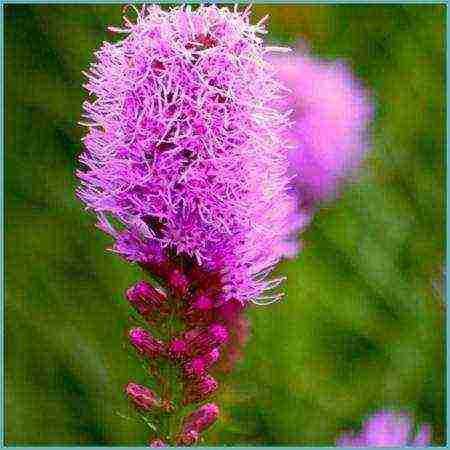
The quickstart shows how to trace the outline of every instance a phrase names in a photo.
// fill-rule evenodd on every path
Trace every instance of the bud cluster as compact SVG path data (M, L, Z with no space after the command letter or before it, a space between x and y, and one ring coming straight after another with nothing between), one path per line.
M215 393L220 385L210 372L221 356L221 349L225 344L229 344L234 332L233 327L242 310L237 301L222 303L220 296L221 289L220 278L214 273L208 273L193 262L171 257L167 253L157 262L152 262L151 267L141 266L153 275L156 273L160 284L165 287L165 292L146 281L139 281L126 291L126 298L132 307L149 327L143 326L134 327L127 333L130 343L140 357L148 362L158 386L158 394L149 388L131 381L125 386L125 391L132 404L140 413L149 414L154 418L166 414L178 413L186 406L205 401ZM213 402L199 407L184 419L177 430L170 430L171 435L163 434L153 437L149 442L149 446L154 447L174 444L188 446L198 443L202 433L216 421L219 413L218 407ZM177 374L175 379L169 379L166 372L159 370L164 365L169 367ZM177 323L178 327L172 327L172 323ZM167 387L171 383L179 385Z

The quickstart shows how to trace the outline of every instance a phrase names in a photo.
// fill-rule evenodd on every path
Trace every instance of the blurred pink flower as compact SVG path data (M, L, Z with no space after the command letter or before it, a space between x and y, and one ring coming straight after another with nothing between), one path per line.
M374 115L374 106L367 91L360 82L356 79L347 65L340 61L328 61L312 57L305 54L296 53L290 55L272 57L270 61L275 67L279 78L292 93L278 103L281 108L293 110L291 117L293 124L288 136L291 146L290 157L291 169L295 176L295 184L302 200L307 202L305 206L312 206L317 202L331 199L335 196L342 181L357 168L370 145L369 125Z
M407 414L388 411L380 411L375 414L364 423L360 434L356 435L353 433L345 433L340 436L335 444L340 447L366 447L370 446L379 447L401 447L405 446L420 447L424 447L429 445L431 440L431 427L427 424L422 424L415 434L412 418Z

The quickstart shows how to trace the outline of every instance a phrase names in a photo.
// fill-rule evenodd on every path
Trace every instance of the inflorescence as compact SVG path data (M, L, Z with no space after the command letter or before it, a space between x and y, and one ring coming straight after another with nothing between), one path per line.
M183 276L187 286L180 293L178 281L169 275L163 279L168 290L167 295L146 281L140 281L127 290L126 297L143 324L130 329L128 335L130 343L145 364L148 372L156 381L161 393L157 395L151 388L130 381L125 388L127 396L138 411L161 423L171 414L178 422L178 431L169 435L160 433L156 439L151 439L150 446L156 446L173 444L182 445L194 445L199 439L202 432L216 421L219 411L218 406L212 403L201 406L182 420L183 408L203 402L212 396L218 390L218 382L210 372L220 357L222 348L229 340L227 315L223 315L223 307L212 307L215 300L213 296L204 292L201 287L204 283L208 284L207 274L202 280L193 278L191 272ZM180 267L174 268L180 276L183 272ZM240 304L235 303L239 311L244 310Z
M92 64L85 87L94 98L85 102L85 124L89 130L84 139L85 151L79 159L86 167L77 173L81 181L79 196L97 216L99 227L115 238L114 250L130 261L151 266L163 262L169 252L190 257L197 265L220 276L221 286L218 301L225 302L233 298L245 304L251 301L270 301L279 297L272 292L282 279L268 280L267 276L282 257L296 253L297 208L295 197L289 193L288 151L282 140L282 133L289 124L287 114L271 106L274 101L286 95L265 55L279 48L265 46L258 34L265 33L263 21L253 26L249 21L250 8L240 12L214 6L200 6L193 12L188 5L165 10L156 5L144 6L137 13L136 24L125 18L124 28L109 27L111 31L126 35L125 39L113 44L106 42L95 54L96 61Z
M268 303L278 300L282 295L275 290L283 279L267 279L279 259L297 252L296 234L300 222L296 198L289 192L288 151L281 136L288 125L287 113L272 106L286 94L266 59L267 53L284 49L265 46L258 34L264 33L265 18L255 25L249 24L250 7L241 12L213 6L182 6L169 9L143 5L134 23L125 16L123 28L109 27L110 31L125 37L115 43L105 42L95 54L85 86L92 97L84 104L85 125L88 129L80 161L84 167L76 173L82 182L77 194L96 215L98 227L114 238L113 251L144 269L148 278L130 287L125 294L138 324L128 332L129 341L146 368L146 385L131 381L125 387L126 397L155 432L148 444L153 447L169 445L192 445L198 442L203 432L215 422L220 409L213 403L201 404L215 394L219 385L212 371L219 359L228 370L239 355L247 334L247 324L242 313L249 302Z

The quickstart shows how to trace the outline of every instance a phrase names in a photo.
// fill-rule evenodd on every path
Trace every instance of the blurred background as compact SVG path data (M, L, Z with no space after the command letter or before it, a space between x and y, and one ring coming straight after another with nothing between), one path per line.
M207 437L207 445L332 445L340 429L357 428L368 414L386 407L410 411L419 421L432 423L434 443L445 443L445 261L445 34L445 5L255 5L254 18L271 15L269 40L291 44L305 39L316 56L345 59L374 94L377 105L373 151L366 160L356 183L349 183L338 200L321 208L303 237L304 249L297 260L283 263L277 271L288 276L284 303L249 310L252 333L242 360L219 395L223 416ZM93 50L110 37L105 26L121 24L122 5L5 5L5 285L5 444L10 445L144 445L148 434L142 425L118 417L129 409L121 388L139 369L139 363L125 351L123 335L129 317L122 292L140 277L140 271L104 250L111 241L93 226L94 220L74 197L76 160L84 130L77 125L85 92L80 88Z

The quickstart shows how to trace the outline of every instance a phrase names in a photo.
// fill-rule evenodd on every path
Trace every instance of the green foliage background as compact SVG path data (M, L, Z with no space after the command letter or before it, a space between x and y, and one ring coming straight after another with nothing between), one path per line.
M292 44L304 38L318 56L345 58L374 93L377 105L373 151L362 170L358 182L348 184L339 200L322 208L303 237L304 249L297 260L281 264L279 272L288 275L286 300L282 304L249 310L252 332L245 357L219 396L223 411L221 420L205 439L208 445L332 445L340 429L357 426L366 415L383 407L404 408L433 425L435 443L445 442L445 304L442 294L445 239L445 5L297 5L283 6L255 5L254 16L272 15L270 39ZM124 348L123 331L127 324L127 308L121 294L129 284L140 279L140 272L105 251L110 241L93 227L93 219L74 197L76 160L83 131L77 124L83 97L81 72L87 68L93 50L109 37L105 26L121 23L121 5L5 5L5 258L5 309L6 445L144 445L147 433L141 425L121 419L115 412L128 412L121 386L140 369Z

